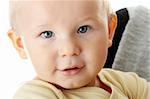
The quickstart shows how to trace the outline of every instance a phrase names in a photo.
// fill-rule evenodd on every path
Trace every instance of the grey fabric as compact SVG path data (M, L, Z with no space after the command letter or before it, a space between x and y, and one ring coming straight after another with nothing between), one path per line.
M128 8L130 20L129 20L124 32L118 48L114 61L112 68L116 69L118 70L135 72L140 76L150 81L150 9L148 9L142 6L138 6L134 8Z

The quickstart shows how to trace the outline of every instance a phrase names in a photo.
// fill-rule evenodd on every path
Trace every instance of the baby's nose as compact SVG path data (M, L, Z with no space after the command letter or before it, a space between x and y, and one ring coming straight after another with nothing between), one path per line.
M78 56L80 54L81 50L80 45L74 40L62 40L60 44L59 50L58 53L61 57L70 56Z

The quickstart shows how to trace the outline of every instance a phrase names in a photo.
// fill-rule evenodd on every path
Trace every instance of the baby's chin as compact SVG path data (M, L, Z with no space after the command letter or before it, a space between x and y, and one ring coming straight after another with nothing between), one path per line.
M36 76L34 79L35 80L41 80L49 83L50 84L51 84L57 88L60 89L75 89L80 88L86 86L86 84L81 84L83 85L79 84L73 84L75 85L71 84L66 84L62 83L64 84L59 84L52 82L51 82L47 80L42 79Z
M61 89L66 89L67 90L72 89L76 89L84 87L90 87L95 86L95 82L93 81L89 83L84 83L86 82L82 83L75 83L71 84L73 83L69 84L60 84L52 83L48 82L51 84L55 86L56 88Z
M82 80L84 79L80 80L68 81L63 81L57 82L59 81L55 82L54 82L47 80L42 79L42 78L37 77L33 79L45 81L49 83L50 84L51 84L57 88L60 89L67 89L65 90L72 89L77 89L83 87L90 87L95 86L95 79L91 80Z
M88 85L79 85L81 86L77 85L75 86L71 86L65 85L65 86L52 83L49 83L55 86L57 88L62 90L63 88L65 90L76 89L87 86Z

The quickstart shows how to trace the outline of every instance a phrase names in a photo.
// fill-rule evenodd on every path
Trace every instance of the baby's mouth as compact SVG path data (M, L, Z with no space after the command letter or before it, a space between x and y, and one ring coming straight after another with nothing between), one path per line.
M70 68L67 68L59 71L64 75L67 76L71 76L75 75L79 73L83 67L74 67Z

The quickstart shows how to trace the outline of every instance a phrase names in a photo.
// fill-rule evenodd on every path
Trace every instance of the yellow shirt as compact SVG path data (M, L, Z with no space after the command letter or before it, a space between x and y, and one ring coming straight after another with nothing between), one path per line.
M78 89L68 90L62 89L58 89L54 86L53 85L43 81L39 80L34 80L26 82L18 89L13 99L150 99L150 83L149 83L145 80L139 77L134 73L129 73L131 72L126 73L119 71L108 69L103 69L98 75L101 81L104 83L112 89L112 93L111 94L106 91L105 90L98 87L83 87Z

